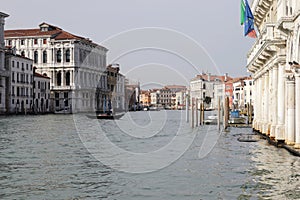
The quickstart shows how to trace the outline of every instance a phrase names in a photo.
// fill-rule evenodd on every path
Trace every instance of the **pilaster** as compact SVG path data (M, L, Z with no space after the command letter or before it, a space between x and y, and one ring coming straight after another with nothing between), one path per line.
M286 81L287 87L287 92L286 90L287 98L287 113L286 117L287 117L286 121L287 121L286 127L287 133L287 139L286 143L289 145L294 145L295 143L295 80L293 76L289 76L291 77L287 77L287 83Z
M277 123L275 135L275 139L278 141L281 140L281 141L285 139L285 98L285 76L284 78L285 70L285 65L282 63L279 64L278 75L278 100L277 102L278 108Z

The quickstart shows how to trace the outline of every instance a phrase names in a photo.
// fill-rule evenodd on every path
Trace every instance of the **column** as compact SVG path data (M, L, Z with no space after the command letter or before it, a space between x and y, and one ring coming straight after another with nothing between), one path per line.
M295 107L296 117L296 126L295 139L296 145L295 143L295 148L300 148L300 74L299 72L295 74L295 90L296 100L295 98L296 103Z
M61 85L62 87L65 86L65 71L63 70L61 70Z
M270 134L270 138L273 139L275 138L275 134L277 123L277 115L278 107L277 109L278 89L278 67L279 66L275 65L272 70L272 97L273 95L272 104L272 110L273 116L271 128Z
M265 78L263 74L260 78L260 105L259 103L260 107L260 113L259 126L259 130L262 134L263 132L263 127L265 120L264 106L265 96L265 80L264 82Z
M287 130L287 139L286 143L289 145L294 145L295 143L295 80L292 79L288 77L287 84Z
M271 128L273 120L273 114L272 110L274 109L272 109L273 103L273 91L272 87L273 83L272 80L273 82L273 74L272 76L273 70L270 70L269 73L269 79L268 94L269 94L268 105L269 110L268 115L269 113L268 117L269 121L268 119L268 131L267 135L270 136Z
M263 104L264 108L263 109L264 119L263 123L264 121L262 133L264 134L268 134L268 130L269 116L269 73L268 71L263 75L264 79L264 100Z
M285 65L281 63L279 64L278 75L278 99L277 103L278 107L277 118L277 123L275 135L275 139L278 141L279 140L284 140L285 138L285 97L285 76L284 78L285 70Z

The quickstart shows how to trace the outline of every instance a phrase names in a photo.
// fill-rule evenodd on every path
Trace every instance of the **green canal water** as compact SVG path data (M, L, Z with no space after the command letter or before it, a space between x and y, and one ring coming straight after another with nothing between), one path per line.
M130 112L118 121L101 121L82 114L77 116L69 115L13 116L0 118L0 199L137 199L176 199L180 200L193 199L300 199L300 158L290 155L286 150L273 147L264 140L252 143L242 143L237 140L242 134L252 134L251 129L243 128L231 128L229 132L219 134L215 126L206 126L192 130L181 117L185 114L178 111L152 112Z

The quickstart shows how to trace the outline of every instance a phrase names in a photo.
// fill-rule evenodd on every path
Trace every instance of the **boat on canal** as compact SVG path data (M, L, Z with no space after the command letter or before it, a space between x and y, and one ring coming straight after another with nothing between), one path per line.
M121 113L117 113L107 112L105 113L100 113L96 115L97 119L106 119L108 120L119 119L125 115L125 112Z

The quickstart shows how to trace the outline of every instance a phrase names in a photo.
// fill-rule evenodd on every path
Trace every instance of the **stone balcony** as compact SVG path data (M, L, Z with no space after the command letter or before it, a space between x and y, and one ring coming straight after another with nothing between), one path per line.
M261 32L255 43L250 50L247 56L247 67L249 71L253 73L264 66L271 57L273 57L274 53L276 53L278 48L277 47L281 45L285 45L286 36L284 33L277 29L275 24L271 23L266 23L268 24L265 24L264 28Z
M293 31L295 27L294 28L295 24L295 20L300 16L300 11L299 11L295 13L291 16L287 16L281 17L278 21L276 25L278 29L282 30L283 31Z

